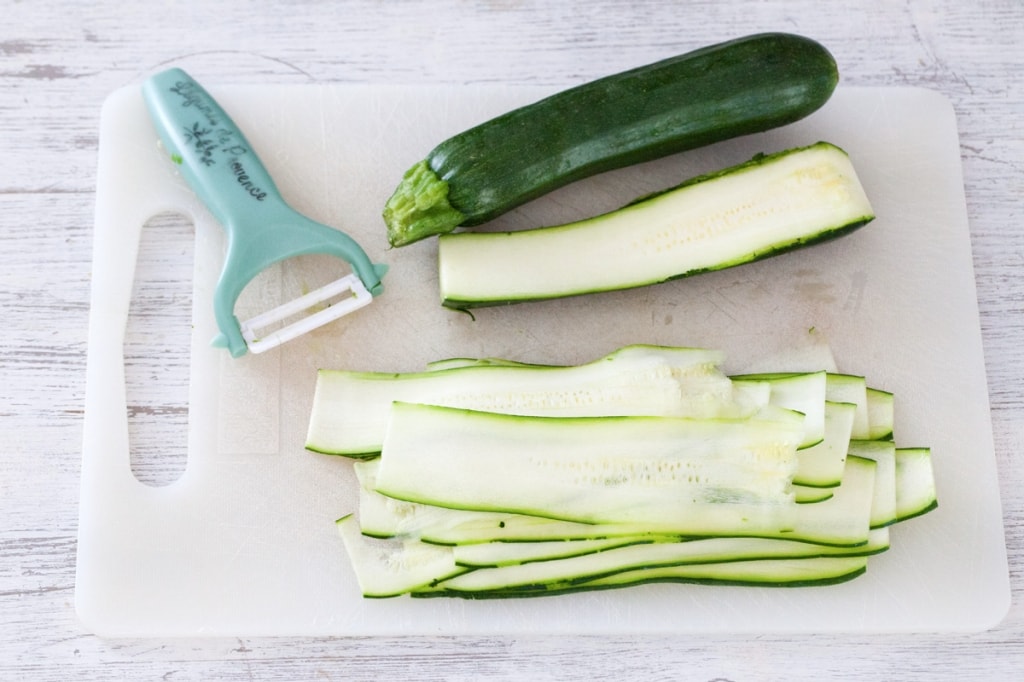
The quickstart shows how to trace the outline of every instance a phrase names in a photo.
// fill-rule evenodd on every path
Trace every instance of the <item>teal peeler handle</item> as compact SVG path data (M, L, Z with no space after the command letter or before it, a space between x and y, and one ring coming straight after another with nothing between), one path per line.
M280 195L271 177L242 133L210 94L183 70L174 68L152 76L142 86L143 96L162 143L183 176L214 217L222 224L227 236L227 256L214 295L214 312L220 334L213 344L227 348L235 358L244 355L247 346L234 313L235 304L244 287L259 273L275 263L295 256L317 253L337 256L348 262L369 292L375 296L381 293L386 266L372 263L362 248L345 233L307 218L290 207Z

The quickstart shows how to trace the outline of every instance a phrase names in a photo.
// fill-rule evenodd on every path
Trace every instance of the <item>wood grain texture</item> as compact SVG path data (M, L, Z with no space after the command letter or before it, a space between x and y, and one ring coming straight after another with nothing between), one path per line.
M841 4L807 0L583 1L391 2L78 2L5 2L0 45L0 303L7 326L0 348L0 680L455 680L679 679L694 680L1011 680L1024 668L1024 433L1024 232L1020 228L1024 198L1024 59L1024 8L1018 0L852 0ZM1009 616L994 630L970 636L909 635L780 637L374 638L195 640L102 640L86 634L76 623L73 605L76 525L99 107L110 92L174 63L206 81L230 83L304 83L311 82L572 84L737 35L766 30L796 31L817 38L835 52L845 84L916 85L937 89L953 102L958 119L1014 600ZM142 386L156 375L160 389L137 400L135 417L158 453L180 423L180 358L154 358L145 352L145 310L179 309L174 297L158 286L139 293L138 351L125 369ZM158 457L147 465L155 478L174 463Z

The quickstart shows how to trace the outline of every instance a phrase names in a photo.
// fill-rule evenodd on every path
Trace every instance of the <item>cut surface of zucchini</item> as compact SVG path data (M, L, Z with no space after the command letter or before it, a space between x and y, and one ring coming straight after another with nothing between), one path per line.
M441 235L438 252L440 295L443 306L466 308L633 288L738 265L846 234L874 219L873 210L846 152L830 144L820 143L812 146L759 157L735 167L693 179L677 187L600 216L565 225L513 232L464 232Z
M355 463L360 478L359 509L363 532L376 537L411 537L435 544L455 546L493 542L530 543L554 540L635 540L641 536L654 540L663 540L665 535L681 535L678 529L673 530L665 524L654 528L644 523L618 523L602 524L575 522L523 514L450 508L395 499L379 493L374 488L380 459ZM868 541L875 477L875 461L852 456L844 466L843 482L838 487L828 489L828 495L813 503L796 503L794 527L768 536L840 546L857 546Z
M888 526L897 521L897 486L896 475L895 446L891 441L853 440L850 444L849 455L873 460L876 464L875 488L871 514L871 528L877 528Z
M851 546L862 545L868 541L871 530L871 513L874 503L874 490L876 478L876 463L871 459L848 455L845 462L841 485L831 489L834 495L822 501L806 504L796 503L796 519L792 529L788 533L778 536L838 546Z
M792 523L796 505L789 487L797 463L796 447L802 434L803 415L785 410L772 411L771 419L760 416L737 420L648 417L559 418L514 416L434 406L394 403L377 474L377 491L391 497L459 509L512 512L586 523L644 523L657 532L704 535L778 533Z
M806 488L817 489L825 489L832 488L840 484L851 437L855 406L848 403L826 402L824 412L824 437L820 442L798 451L798 468L793 482ZM809 489L803 499L812 498Z
M793 541L761 538L711 538L672 542L652 542L631 544L578 555L541 561L528 561L503 566L478 568L445 581L445 588L477 591L513 587L538 587L562 582L587 580L634 569L771 559L803 559L827 556L867 556L879 553L889 548L888 533L881 531L866 544L853 548L845 548ZM485 546L470 546L478 563L484 561Z
M820 557L805 559L766 559L741 562L729 562L718 564L670 566L620 573L583 584L592 587L619 587L627 585L654 582L677 582L707 584L728 584L732 585L804 587L830 585L850 580L863 574L867 570L868 557Z
M350 514L339 519L336 524L363 595L367 597L393 597L425 586L467 570L456 565L451 549L413 541L381 540L366 537L361 532L356 516Z
M869 429L868 438L876 440L893 438L894 434L895 410L895 397L893 393L876 388L868 387L866 392Z
M569 580L534 586L505 587L497 586L492 589L469 589L456 583L454 589L447 580L437 585L414 590L411 594L415 597L459 597L476 599L493 598L523 598L633 586L661 582L753 586L802 587L831 585L847 581L865 573L869 557L861 556L840 556L793 559L763 559L717 563L664 566L627 570L589 579Z
M731 377L735 384L767 383L770 387L769 404L789 410L796 411L804 415L804 434L800 446L807 449L824 441L826 427L827 375L825 371L805 373L796 373L780 375L745 375Z
M848 403L855 405L855 413L851 431L851 438L859 440L867 440L871 438L870 433L867 399L867 386L865 377L835 373L828 373L826 384L826 399L833 402Z
M316 452L354 456L372 456L380 452L392 403L397 401L421 403L522 415L555 416L606 416L637 415L710 417L751 415L768 401L768 388L748 387L735 390L731 381L717 368L723 357L719 351L632 344L591 362L573 366L551 366L506 362L477 362L455 363L447 369L407 373L367 372L331 370L319 371L305 447Z
M621 538L588 539L580 540L555 540L528 542L490 542L458 545L451 547L457 565L474 568L492 568L581 557L623 547L654 542L654 538L646 536L625 536Z
M895 452L896 478L896 513L898 521L903 521L923 514L935 509L938 505L931 450L925 447L897 448Z
M440 545L458 545L495 542L510 543L514 542L533 543L556 540L565 541L634 539L638 535L649 534L649 529L640 524L618 524L614 526L605 526L511 513L456 509L400 500L376 492L376 474L380 464L380 459L354 461L354 466L359 482L359 513L362 532L370 536L382 538L406 537Z
M863 544L868 536L875 462L848 456L843 481L831 499L812 504L797 504L789 486L796 462L795 444L800 437L800 414L782 411L795 419L695 420L641 417L603 418L551 418L521 417L400 403L393 405L392 419L377 475L377 492L393 498L453 509L506 512L603 526L592 537L611 537L623 524L631 535L640 527L653 534L785 537L839 545Z

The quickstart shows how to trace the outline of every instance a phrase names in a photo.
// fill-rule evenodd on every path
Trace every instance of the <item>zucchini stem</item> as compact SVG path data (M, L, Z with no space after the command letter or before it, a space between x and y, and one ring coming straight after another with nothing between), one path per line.
M466 217L450 204L448 198L448 183L438 177L424 159L406 171L401 182L385 205L383 215L387 228L388 240L392 247L406 245L430 236L452 232Z

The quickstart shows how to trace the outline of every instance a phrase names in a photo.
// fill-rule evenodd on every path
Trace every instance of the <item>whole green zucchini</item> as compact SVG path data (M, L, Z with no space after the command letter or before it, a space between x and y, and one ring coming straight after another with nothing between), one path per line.
M743 135L759 132L794 122L817 110L830 98L838 81L837 65L829 52L814 40L792 34L765 33L732 40L586 83L501 115L446 140L406 172L383 212L391 246L400 246L463 226L478 225L566 184L596 174Z

